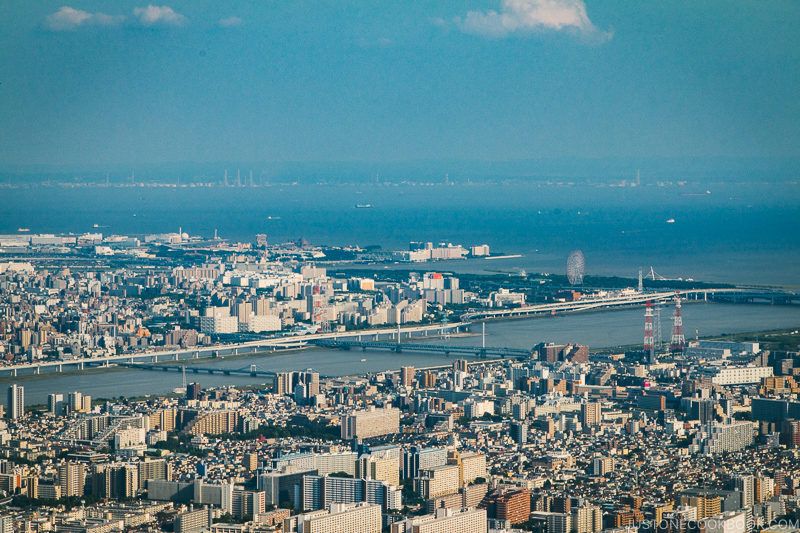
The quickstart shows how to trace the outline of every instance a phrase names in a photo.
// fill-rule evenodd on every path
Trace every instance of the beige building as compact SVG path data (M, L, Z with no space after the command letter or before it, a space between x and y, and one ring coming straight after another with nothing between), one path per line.
M487 533L487 514L485 509L437 509L435 513L394 523L391 527L391 533Z
M236 431L238 423L238 413L234 411L222 410L217 411L208 411L199 413L195 419L191 420L183 431L188 434L199 435L209 434L214 435L229 433Z
M301 514L288 520L290 527L284 527L285 531L295 531L299 533L343 533L348 532L371 533L381 533L382 527L381 509L379 505L364 503L343 504L335 503L328 509ZM296 528L291 528L293 518L296 519Z
M400 486L400 473L401 464L399 454L388 451L382 451L363 456L359 460L359 477L367 479L372 479L386 482L394 486Z
M417 485L417 491L424 499L429 499L456 493L460 487L461 468L455 464L448 464L420 470L419 476L416 481Z
M139 487L140 490L144 489L145 485L148 480L171 480L171 471L170 466L165 459L155 459L147 458L137 464L138 469Z
M395 433L399 432L400 411L396 408L390 407L379 409L373 407L368 410L355 411L348 415L342 417L341 422L341 437L345 440L350 440L354 438L367 438Z
M603 526L602 511L600 507L596 505L586 505L572 509L571 529L572 533L597 533L603 530Z
M65 462L58 466L58 474L61 496L68 497L83 496L86 476L86 469L84 464L80 463L75 463Z
M212 522L213 512L211 508L203 508L205 509L191 510L180 514L175 518L174 529L175 533L191 533L206 530L211 526Z
M415 375L415 368L411 366L401 367L400 374L400 381L403 386L408 387L413 387L414 383Z
M473 482L478 478L487 479L487 473L486 458L484 454L475 452L461 453L455 451L449 454L448 464L456 464L459 468L459 482L460 486L464 486Z
M149 415L149 423L148 428L153 429L157 428L166 432L174 431L176 427L177 409L173 408L167 408L165 409L160 409L154 412Z
M586 429L600 425L602 421L602 408L600 402L585 402L581 404L581 422L585 430Z

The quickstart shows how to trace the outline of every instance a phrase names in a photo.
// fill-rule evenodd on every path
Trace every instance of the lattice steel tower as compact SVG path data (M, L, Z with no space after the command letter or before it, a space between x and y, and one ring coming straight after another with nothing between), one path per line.
M686 346L686 342L683 329L680 295L676 293L675 298L675 307L673 317L673 327L670 345L670 350L673 352L682 352Z
M653 310L652 302L648 299L645 303L645 316L644 329L643 350L649 355L651 362L654 357L655 348L654 343L654 333Z

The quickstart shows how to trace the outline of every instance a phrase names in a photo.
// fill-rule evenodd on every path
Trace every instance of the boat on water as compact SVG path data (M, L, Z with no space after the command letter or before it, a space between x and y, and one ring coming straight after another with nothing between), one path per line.
M367 361L367 359L363 358L359 361L361 362L362 362L362 363Z
M360 203L355 205L355 208L360 209L369 209L373 208L373 205L368 203L366 204L360 204Z
M19 227L17 231L20 232L30 232L30 229L26 227Z
M269 215L271 216L267 216L267 220L271 221L272 220L279 220L282 218L279 216L273 216Z
M667 225L668 224L673 224L677 221L673 218L670 218L666 220Z

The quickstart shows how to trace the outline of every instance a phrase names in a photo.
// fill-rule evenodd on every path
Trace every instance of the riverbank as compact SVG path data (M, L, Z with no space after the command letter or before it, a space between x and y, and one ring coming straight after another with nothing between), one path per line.
M486 345L528 349L540 342L587 344L593 352L602 347L641 346L643 315L642 309L624 309L611 312L577 314L521 320L486 322ZM348 351L323 348L308 348L303 350L250 353L196 361L203 366L237 369L255 364L259 370L278 372L311 368L325 376L360 375L408 366L419 368L451 364L455 357L443 355L352 350ZM96 398L125 396L166 395L182 385L181 372L162 372L128 368L112 367L108 369L92 369L81 373L8 376L0 379L0 384L18 383L25 386L26 399L29 404L45 404L48 394L81 391ZM734 334L745 336L761 335L755 332L791 331L800 327L800 309L796 306L767 306L709 303L683 307L686 338L711 338ZM200 382L205 387L238 386L262 386L267 379L261 377L196 374L187 372L187 380ZM464 335L433 339L429 336L429 341L454 345L481 346L481 325L473 324L471 332ZM662 310L663 331L668 341L670 327L669 312ZM421 342L425 337L413 337L412 342Z

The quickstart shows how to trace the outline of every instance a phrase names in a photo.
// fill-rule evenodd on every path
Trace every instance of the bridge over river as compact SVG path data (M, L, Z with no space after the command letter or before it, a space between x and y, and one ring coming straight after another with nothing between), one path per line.
M556 302L511 308L471 310L461 315L459 322L381 328L357 331L336 332L291 336L275 336L244 342L171 350L153 350L88 358L39 360L28 363L0 366L0 372L16 376L20 373L62 372L69 368L79 371L92 367L104 367L120 365L143 368L148 365L167 362L178 368L181 361L267 353L283 349L301 348L311 345L342 349L382 350L446 354L483 357L530 357L529 350L498 347L443 346L432 343L398 343L401 338L423 337L458 333L475 321L499 318L531 317L587 311L640 306L647 302L667 301L679 295L686 301L722 301L740 303L800 304L800 293L776 289L753 287L727 287L673 291L651 292L633 292L601 298L590 298L569 302ZM235 373L230 370L216 369L214 373ZM196 368L200 371L210 371L190 364L186 369ZM245 375L252 375L248 369L243 369ZM386 341L389 336L394 342ZM158 365L163 371L164 365Z
M377 350L401 352L430 353L457 356L467 356L485 358L509 358L530 359L533 352L529 349L502 347L447 345L432 343L409 343L370 341L363 341L348 339L318 339L310 342L316 346L344 350Z

